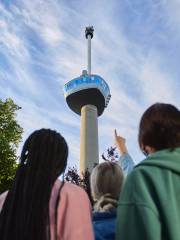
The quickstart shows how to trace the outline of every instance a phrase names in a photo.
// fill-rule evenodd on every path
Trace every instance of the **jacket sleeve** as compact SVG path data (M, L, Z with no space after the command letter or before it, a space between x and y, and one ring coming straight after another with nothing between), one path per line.
M58 239L69 240L85 240L83 239L90 240L94 240L94 236L92 222L92 214L90 202L87 195L84 190L79 187L75 186L72 186L72 184L64 184L66 185L66 189L62 195L60 201L58 209Z
M161 232L159 219L156 215L149 207L141 205L129 204L125 205L121 204L118 207L118 216L116 228L116 240L142 240L140 239L147 240L160 240L161 238Z
M133 160L129 154L127 153L128 154L124 154L120 156L118 161L120 166L121 166L121 167L123 171L125 176L129 175L132 170L133 170L134 166L135 165Z

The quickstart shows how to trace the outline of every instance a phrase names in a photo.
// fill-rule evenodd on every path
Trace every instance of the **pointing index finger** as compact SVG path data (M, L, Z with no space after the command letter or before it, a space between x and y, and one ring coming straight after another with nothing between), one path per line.
M117 138L118 134L117 136L117 132L116 129L114 130L115 138Z

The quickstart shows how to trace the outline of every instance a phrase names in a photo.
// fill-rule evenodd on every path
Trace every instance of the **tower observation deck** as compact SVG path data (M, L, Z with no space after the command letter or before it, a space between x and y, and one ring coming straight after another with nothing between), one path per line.
M98 112L98 116L102 115L103 112L105 108L108 104L110 99L110 92L109 87L103 78L102 79L99 75L95 75L93 74L89 75L86 73L76 78L65 84L64 89L64 95L66 99L67 103L71 110L80 115L81 115L81 108L85 105L89 105L89 104L97 107Z
M94 30L93 27L86 27L85 34L86 39L88 44L87 51L87 70L83 70L82 75L73 79L65 84L63 91L67 103L70 109L77 114L81 116L81 135L80 158L80 169L83 173L87 167L90 172L95 164L99 163L98 138L98 123L97 118L103 114L104 110L108 105L110 98L111 98L109 86L108 85L103 78L95 74L91 74L91 39L93 38L93 34Z

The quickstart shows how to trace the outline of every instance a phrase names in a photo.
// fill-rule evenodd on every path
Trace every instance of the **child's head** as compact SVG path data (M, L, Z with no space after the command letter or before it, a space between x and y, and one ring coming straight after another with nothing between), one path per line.
M91 175L91 188L92 194L94 201L98 201L105 196L109 196L111 199L118 200L122 185L124 176L123 177L123 172L121 168L117 163L109 162L103 162L95 167L92 172Z
M148 108L144 113L141 119L139 127L139 145L142 150L148 153L148 149L151 148L155 150L153 151L156 151L169 148L172 149L177 148L175 147L180 147L180 111L174 106L170 104L158 103L156 103Z

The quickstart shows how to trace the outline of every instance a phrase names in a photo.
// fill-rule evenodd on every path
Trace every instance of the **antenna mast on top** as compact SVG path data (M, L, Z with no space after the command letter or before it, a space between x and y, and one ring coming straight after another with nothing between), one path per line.
M91 39L93 38L93 34L94 30L93 26L88 26L90 27L86 27L85 32L85 36L88 41L87 56L87 69L89 76L91 73Z

